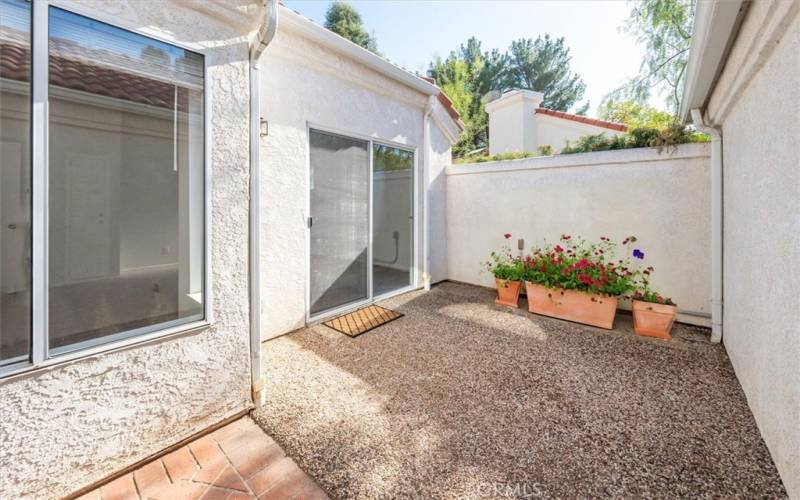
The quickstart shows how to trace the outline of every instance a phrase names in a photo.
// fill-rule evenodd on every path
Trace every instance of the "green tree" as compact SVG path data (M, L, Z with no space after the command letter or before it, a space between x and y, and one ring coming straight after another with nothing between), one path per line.
M451 100L464 121L466 129L453 149L454 154L458 157L465 155L474 150L485 146L487 139L487 117L480 98L491 89L491 61L486 60L487 55L482 52L480 41L473 37L454 50L445 60L438 56L429 66L428 75L433 78Z
M626 100L624 101L606 101L599 107L598 116L602 119L627 125L631 129L644 127L662 130L672 125L675 121L675 116L669 112L665 111L643 104L638 103L632 100Z
M326 17L324 27L374 53L380 54L377 48L377 43L374 36L369 33L364 29L362 20L360 15L352 6L345 2L337 0L332 2L326 13Z
M514 88L529 89L545 93L542 106L556 110L565 111L581 100L587 87L580 77L570 70L571 54L563 38L552 39L548 33L535 39L530 38L517 40L512 43L506 55L506 59L502 73L498 77L498 85L494 86L499 90L506 90Z
M545 94L544 106L565 111L582 97L585 90L585 84L569 70L569 50L562 39L554 40L548 36L535 40L520 40L514 43L507 53L498 50L484 51L480 41L472 37L462 44L445 59L438 57L432 61L427 72L452 100L466 126L466 130L453 150L455 156L459 157L486 146L488 141L488 119L482 99L490 90L508 90L512 88L522 88L540 91ZM577 111L585 113L588 103Z
M649 0L645 2L633 2L631 12L624 27L626 32L636 37L639 43L645 45L645 54L640 67L640 74L612 93L605 99L614 101L629 100L639 103L646 103L655 89L662 95L666 92L666 103L675 115L678 111L682 93L682 84L689 53L695 0Z

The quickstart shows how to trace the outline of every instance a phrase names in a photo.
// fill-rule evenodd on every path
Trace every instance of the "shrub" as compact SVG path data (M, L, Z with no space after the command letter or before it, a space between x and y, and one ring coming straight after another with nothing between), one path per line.
M709 140L708 136L697 132L679 124L674 124L659 130L655 128L647 127L640 127L631 129L625 134L611 136L604 134L590 135L581 137L573 143L567 142L566 146L562 149L561 154L568 154L622 149L652 147L658 148L659 152L665 148L673 149L679 144L699 142L705 142Z
M455 159L454 164L477 163L519 159L537 156L535 153L529 152L510 152L506 153L502 153L490 156L482 155L471 155Z
M537 148L537 155L540 156L550 156L554 154L554 152L552 146L548 145L542 145Z

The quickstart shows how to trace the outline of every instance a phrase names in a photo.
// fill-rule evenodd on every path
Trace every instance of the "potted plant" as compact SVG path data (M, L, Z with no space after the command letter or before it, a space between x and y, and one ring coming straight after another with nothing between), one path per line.
M635 291L632 297L632 307L634 330L637 335L653 337L666 340L673 338L670 333L677 314L677 306L671 299L648 289L645 284L644 289Z
M601 237L599 243L590 243L577 236L562 235L558 244L534 248L531 254L524 259L525 268L523 273L530 312L609 329L613 328L618 299L634 290L639 271L635 268L630 256L636 259L644 259L644 254L637 248L627 257L617 260L615 256L617 245L607 237ZM627 249L636 240L635 236L623 240L623 244Z
M499 252L491 252L489 261L485 262L484 265L489 272L494 276L498 295L494 302L498 305L517 308L521 285L521 281L524 268L524 262L518 257L514 257L511 253L510 247L506 243ZM512 235L507 233L503 236L506 240L510 239Z

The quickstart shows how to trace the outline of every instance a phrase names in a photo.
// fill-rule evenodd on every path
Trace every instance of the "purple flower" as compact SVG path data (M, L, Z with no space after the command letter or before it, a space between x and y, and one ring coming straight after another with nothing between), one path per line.
M633 256L636 258L640 259L644 259L644 254L639 248L633 250Z

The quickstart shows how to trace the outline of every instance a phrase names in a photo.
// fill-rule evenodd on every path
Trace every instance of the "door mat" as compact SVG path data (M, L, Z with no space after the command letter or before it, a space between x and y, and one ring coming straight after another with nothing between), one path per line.
M346 314L342 315L330 320L323 322L323 324L335 330L345 334L351 337L355 337L366 332L404 316L403 314L375 305L371 305Z

